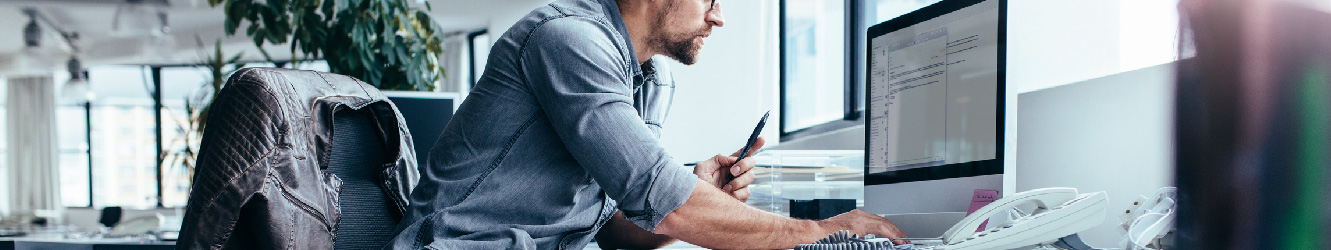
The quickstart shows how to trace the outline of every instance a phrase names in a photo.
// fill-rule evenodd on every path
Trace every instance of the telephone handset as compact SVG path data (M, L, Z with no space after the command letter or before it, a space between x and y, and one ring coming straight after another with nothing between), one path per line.
M1019 193L994 201L971 214L945 232L943 236L938 238L903 238L898 240L910 240L911 244L895 246L890 242L894 239L878 238L871 235L861 238L846 231L839 232L815 243L798 245L795 249L800 250L825 249L905 249L928 250L975 250L1008 249L1053 242L1072 234L1089 229L1102 223L1106 214L1107 197L1104 191L1079 195L1075 188L1043 188ZM1012 211L1016 206L1034 202L1036 209L1029 214L1016 219L992 226L992 229L976 232L976 228L995 215Z
M1107 195L1103 192L1098 192L1078 195L1076 188L1044 188L1019 193L998 200L976 211L946 231L941 238L942 243L931 247L936 250L1008 249L1055 241L1058 239L1093 227L1102 223L1106 214ZM1036 209L1029 215L991 227L992 229L976 232L976 228L992 216L1011 211L1015 206L1034 202Z

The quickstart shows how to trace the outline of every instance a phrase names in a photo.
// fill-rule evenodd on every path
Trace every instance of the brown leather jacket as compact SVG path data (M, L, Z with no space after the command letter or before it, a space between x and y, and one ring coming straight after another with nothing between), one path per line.
M281 69L251 68L234 73L212 105L200 152L193 184L177 248L183 249L230 249L257 246L274 249L332 249L340 214L338 199L341 181L336 177L323 171L328 165L331 142L332 118L335 111L348 108L358 110L369 109L377 119L384 144L390 146L387 152L397 152L397 157L381 163L380 185L399 212L393 218L399 218L408 205L408 194L417 183L418 171L411 138L402 117L384 95L372 87L353 78L329 73Z

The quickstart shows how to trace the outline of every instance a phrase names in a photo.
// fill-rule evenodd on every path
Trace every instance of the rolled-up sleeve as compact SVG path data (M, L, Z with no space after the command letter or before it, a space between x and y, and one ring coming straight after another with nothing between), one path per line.
M676 162L667 154L632 105L633 80L628 67L636 65L624 53L634 53L625 46L616 46L612 39L617 39L618 33L607 25L586 17L566 17L547 21L535 29L527 39L521 53L523 75L531 91L566 147L578 162L618 205L628 220L649 231L653 231L666 215L678 208L687 200L697 181L696 176Z

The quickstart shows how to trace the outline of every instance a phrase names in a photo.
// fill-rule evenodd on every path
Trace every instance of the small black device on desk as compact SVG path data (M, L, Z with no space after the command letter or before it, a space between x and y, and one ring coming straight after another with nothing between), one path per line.
M856 199L824 199L802 200L797 200L791 199L789 205L790 217L801 219L820 220L829 218L852 210L856 208Z

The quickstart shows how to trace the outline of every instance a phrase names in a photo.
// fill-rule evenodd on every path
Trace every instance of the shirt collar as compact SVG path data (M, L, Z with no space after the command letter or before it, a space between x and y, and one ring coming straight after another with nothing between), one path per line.
M642 64L639 64L636 55L636 51L633 46L631 38L624 21L616 0L599 0L604 7L609 19L623 38L625 43L629 50L628 52L630 59L631 68L635 76L643 76ZM647 62L643 64L651 64Z

